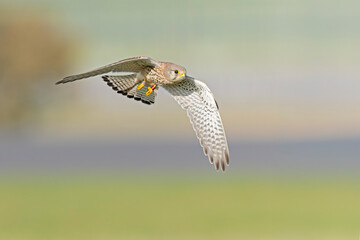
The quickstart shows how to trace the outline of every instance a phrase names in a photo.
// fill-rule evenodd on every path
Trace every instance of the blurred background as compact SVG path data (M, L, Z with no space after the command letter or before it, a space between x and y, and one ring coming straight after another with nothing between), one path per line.
M360 231L360 74L359 70L360 58L360 2L355 0L337 1L226 0L222 1L189 0L185 1L125 1L107 0L101 1L0 0L0 239L131 239L333 239L358 239ZM231 163L225 173L217 173L204 155L185 113L165 91L160 89L156 105L148 106L118 95L98 77L58 86L54 83L66 76L87 71L122 59L141 55L149 56L157 60L174 62L186 67L189 75L205 81L217 99L229 142ZM144 125L144 120L153 122L152 126Z

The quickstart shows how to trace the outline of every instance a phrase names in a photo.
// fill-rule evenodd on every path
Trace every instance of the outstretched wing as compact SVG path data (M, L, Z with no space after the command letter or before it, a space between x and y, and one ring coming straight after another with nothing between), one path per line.
M190 77L188 77L184 80L176 84L162 85L176 100L180 104L182 108L186 110L198 138L204 150L205 155L209 156L210 163L214 163L218 171L220 163L223 171L225 170L225 164L229 165L229 153L228 146L223 126L216 102L210 90L205 83Z
M60 81L59 81L55 84L65 83L74 81L106 73L111 72L138 72L147 67L154 67L159 65L159 62L156 61L149 57L143 56L139 56L141 57L135 57L126 59L107 65L88 72L76 75L69 76Z

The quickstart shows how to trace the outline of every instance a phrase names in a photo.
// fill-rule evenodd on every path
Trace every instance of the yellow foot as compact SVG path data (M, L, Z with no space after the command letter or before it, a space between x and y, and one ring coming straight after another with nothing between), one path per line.
M150 95L156 87L156 85L155 83L152 87L148 87L148 92L147 90L146 95Z
M143 88L144 86L144 84L142 82L137 88L137 90L139 90Z
M151 94L153 90L152 91L151 87L148 87L148 92L147 90L146 95L150 95Z

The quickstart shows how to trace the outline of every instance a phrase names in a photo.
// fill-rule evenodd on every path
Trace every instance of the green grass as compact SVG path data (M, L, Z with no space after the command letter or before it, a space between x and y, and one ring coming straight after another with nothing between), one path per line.
M19 179L2 177L0 184L0 239L185 239L357 239L360 231L360 180L348 179L341 177L309 179L286 177L231 177L224 175L217 175L212 177L166 176L156 177L150 176L105 177L101 176L65 177L23 177Z

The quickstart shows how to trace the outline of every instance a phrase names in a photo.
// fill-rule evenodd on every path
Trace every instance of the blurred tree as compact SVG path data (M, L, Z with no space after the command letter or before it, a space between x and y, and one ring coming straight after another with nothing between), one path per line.
M39 96L47 97L55 80L62 74L69 65L71 42L47 17L37 12L24 11L14 13L5 12L2 7L0 22L0 115L0 128L9 127L11 128L18 127L27 122L44 106L43 100L39 100Z

